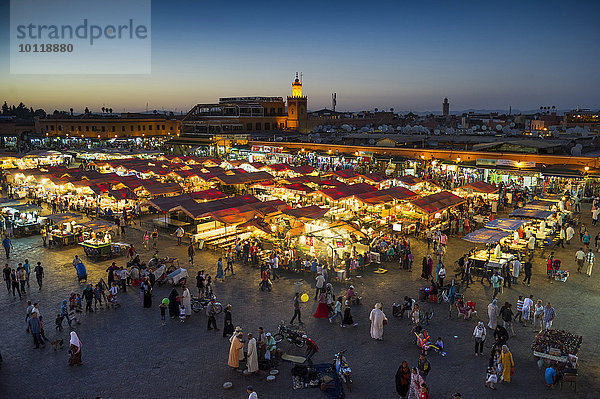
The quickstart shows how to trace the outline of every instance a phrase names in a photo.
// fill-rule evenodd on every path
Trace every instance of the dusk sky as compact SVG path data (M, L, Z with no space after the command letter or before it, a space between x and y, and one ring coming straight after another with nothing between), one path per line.
M600 105L600 1L461 1L299 2L246 1L242 2L152 1L152 73L147 75L11 75L9 67L9 5L3 0L0 9L0 100L48 110L73 108L80 113L86 106L95 111L104 105L118 111L138 111L147 108L187 111L198 102L216 102L220 96L287 96L290 92L290 84L296 70L304 74L304 89L311 110L330 107L331 92L337 92L338 110L385 109L392 107L397 111L440 111L442 98L449 97L452 111L468 109L537 109L541 105L555 105L560 109L580 107L597 109Z

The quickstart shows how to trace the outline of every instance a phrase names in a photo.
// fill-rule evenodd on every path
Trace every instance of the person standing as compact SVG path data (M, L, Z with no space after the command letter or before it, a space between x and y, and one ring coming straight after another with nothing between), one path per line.
M10 294L11 286L11 270L7 263L4 267L3 270L3 278L4 278L8 293Z
M547 330L551 329L552 327L553 321L556 315L554 308L552 307L550 302L549 301L543 311L542 323L543 321L542 329Z
M26 280L26 273L24 269L20 263L17 269L16 274L19 284L20 290L22 294L26 294L26 288L25 290Z
M106 270L108 273L107 280L109 288L115 280L115 273L114 275L115 270L116 270L120 269L117 267L115 262L112 262L111 266L109 266Z
M156 250L157 249L158 241L158 232L156 228L155 228L152 233L151 235L152 241L152 248Z
M429 362L424 353L422 352L420 355L418 362L418 366L417 367L422 378L425 380L431 369L430 363Z
M224 281L224 271L223 267L222 258L220 257L217 262L217 271L215 275L215 280L220 279L223 281Z
M294 314L289 324L293 324L297 316L299 324L303 324L302 320L301 322L300 300L300 293L295 293L294 300L293 299L294 309Z
M247 392L249 394L248 399L258 399L258 395L257 394L251 385L248 385L246 390L246 394Z
M444 285L444 280L446 276L446 270L444 265L442 264L440 264L440 268L438 272L438 285L441 287L445 286Z
M214 305L215 299L213 299L215 298L211 299L207 306L206 311L207 319L208 317L207 324L207 330L213 330L219 331L219 328L217 327L215 315L216 314L215 303Z
M4 248L6 254L6 258L9 259L10 257L10 251L14 248L12 242L6 235L2 242L2 244Z
M369 318L371 322L371 326L370 333L371 337L376 340L383 340L383 327L388 321L384 313L381 309L382 309L382 303L376 303L374 308L371 312Z
M315 299L319 298L320 293L324 291L323 288L325 283L325 279L322 274L323 273L318 273L318 275L316 277L316 281L315 286L316 290L315 291L315 295L314 299L317 300Z
M40 321L37 313L32 313L28 321L28 328L31 333L33 337L34 343L36 349L40 347L40 344L45 347L45 344L41 337Z
M518 283L518 278L520 273L521 267L522 266L520 260L517 258L512 261L512 274L513 284L517 285Z
M486 330L484 324L480 321L475 327L474 329L473 336L475 340L475 356L483 355L483 345L486 338Z
M539 331L543 329L543 316L545 307L542 304L542 300L537 300L534 309L534 316L533 323L534 331ZM538 320L539 322L539 329L538 326Z
M595 256L590 247L588 250L588 252L586 255L586 262L587 266L586 273L588 276L589 277L591 277Z
M503 321L503 327L508 331L509 329L512 333L512 336L516 336L512 322L513 322L514 314L512 310L512 306L510 303L506 303L502 310L501 311L501 317Z
M36 278L39 288L39 290L41 290L43 282L44 274L44 270L42 266L41 267L41 262L37 262L37 264L35 268L34 269L34 273L36 274Z
M411 372L407 362L403 361L397 371L396 376L395 374L396 391L402 398L406 398L410 387L411 377Z
M575 233L575 232L574 228L570 225L569 225L566 230L566 239L567 245L571 245L571 241Z
M528 321L530 318L531 312L533 305L533 295L530 295L530 297L526 297L523 302L522 317L523 315L523 326L526 326Z
M421 391L421 387L424 382L423 378L420 375L417 368L413 367L411 372L410 391L409 389L408 399L420 399Z
M509 349L507 345L502 345L502 352L500 356L500 363L502 363L502 377L504 382L510 383L512 374L514 376L514 363L512 354Z
M224 320L223 337L227 337L231 336L234 332L234 327L232 321L232 316L231 311L232 305L229 304L225 306L224 313Z
M259 370L258 361L258 357L257 342L251 333L246 334L248 338L247 351L247 365L248 373L257 373Z
M228 365L234 369L238 369L239 367L240 353L243 348L242 338L244 333L240 332L236 335L232 336L230 348L228 361Z
M181 299L182 305L184 306L185 310L185 316L190 318L191 314L191 297L189 289L184 285ZM215 327L216 329L216 324Z
M521 324L523 323L522 318L523 320L523 307L524 303L523 296L519 296L517 303L516 310L517 308L517 314L515 317L516 320L517 315Z
M25 270L26 276L26 280L27 288L30 288L29 279L30 279L31 267L27 258L25 261L23 265L23 269Z
M502 283L502 277L499 276L498 272L494 272L494 274L491 279L492 285L494 289L493 298L495 299L500 291Z
M523 267L524 269L525 277L523 281L523 283L527 282L527 286L530 286L530 281L532 273L532 266L531 259L530 257L525 263Z
M180 226L179 226L174 233L174 234L177 238L177 245L180 246L182 242L182 239L185 233L184 229Z
M192 239L191 241L190 239L190 244L188 245L188 249L187 249L190 260L189 260L192 265L194 264L195 250Z
M491 330L495 329L498 324L499 309L497 305L497 299L494 298L490 304L488 306L488 311L489 321L488 326Z
M82 348L81 342L78 337L75 331L70 332L70 341L69 352L70 356L69 361L69 365L75 365L82 366L81 351L81 346Z

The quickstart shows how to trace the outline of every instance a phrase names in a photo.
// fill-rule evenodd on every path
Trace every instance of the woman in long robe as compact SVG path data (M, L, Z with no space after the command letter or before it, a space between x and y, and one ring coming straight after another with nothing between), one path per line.
M383 304L377 303L374 308L371 312L369 318L371 322L371 326L370 333L372 338L378 340L383 340L383 328L384 322L387 322L387 318L381 309Z
M313 316L313 317L318 318L328 318L329 316L327 304L327 298L325 293L321 293L320 296L318 305L316 311Z
M70 332L69 360L69 365L82 365L81 354L81 343L75 331Z
M247 349L247 368L249 373L255 373L259 371L257 346L256 339L251 335L253 334L248 334L248 340L249 338Z
M354 325L354 321L352 315L350 303L347 299L345 302L345 306L344 314L342 322L342 327L349 325Z
M488 327L491 329L495 330L498 324L497 320L499 315L499 309L497 305L497 299L493 299L493 300L488 306L488 312L489 320Z
M514 367L514 363L512 354L507 346L508 345L502 345L502 352L500 356L500 361L502 364L502 377L505 382L510 383L511 377L511 371Z
M232 322L231 305L229 304L225 307L224 316L224 317L223 337L225 337L231 336L232 335L234 331L234 327Z
M428 279L428 266L427 257L423 257L422 264L422 272L421 277L425 279Z
M421 394L421 386L424 382L423 378L418 372L417 368L413 367L412 369L408 399L419 399Z
M403 398L407 396L409 389L411 381L411 374L410 369L406 361L403 361L401 365L397 371L395 378L396 386L396 390L399 395Z
M185 309L186 314L186 318L191 316L191 296L188 288L184 286L183 288L182 299L182 303Z
M146 308L150 308L152 305L152 290L147 278L146 278L144 282L142 283L143 291L143 306Z
M179 294L176 288L173 288L170 294L169 295L169 315L172 319L179 316L179 304L178 300Z
M240 332L237 336L232 336L229 354L228 365L235 369L239 368L240 350L243 349L243 344L241 341L241 336L244 335Z

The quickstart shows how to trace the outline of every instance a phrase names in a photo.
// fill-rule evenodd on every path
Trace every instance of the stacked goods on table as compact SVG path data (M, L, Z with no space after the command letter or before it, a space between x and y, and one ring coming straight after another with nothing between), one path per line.
M577 355L582 343L583 337L561 330L543 330L537 334L532 344L533 351L554 356L560 356Z

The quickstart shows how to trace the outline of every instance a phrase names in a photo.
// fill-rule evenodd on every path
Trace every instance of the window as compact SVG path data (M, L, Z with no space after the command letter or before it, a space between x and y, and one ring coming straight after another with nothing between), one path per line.
M78 131L81 132L82 131L81 126L78 126Z
M162 125L162 130L166 130L165 127L165 125Z
M130 131L134 131L134 127L132 124L130 127Z
M48 130L49 130L49 125L45 125L45 129Z
M283 109L282 108L278 108L278 115L282 115L283 113Z
M115 132L116 130L115 126L112 126L112 132Z
M104 132L105 132L105 126L101 126L101 131Z
M261 123L256 123L255 126L256 130L260 131L261 129Z
M246 126L246 130L251 131L252 129L252 123L247 123Z
M75 128L72 124L70 127L71 132L72 131L76 130L75 129Z
M62 125L58 125L58 130L61 131L62 131Z
M141 132L141 126L139 125L137 127L139 132L140 130Z
M142 130L145 131L146 130L146 126L144 125L142 125Z
M270 130L270 123L266 122L265 125L265 130Z
M89 131L89 126L85 126L85 130L86 132Z
M125 126L122 126L122 130L120 131L125 132Z
M149 130L152 131L152 125L149 125Z

